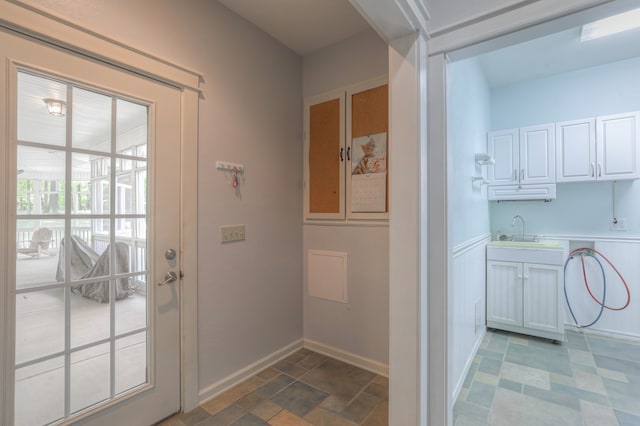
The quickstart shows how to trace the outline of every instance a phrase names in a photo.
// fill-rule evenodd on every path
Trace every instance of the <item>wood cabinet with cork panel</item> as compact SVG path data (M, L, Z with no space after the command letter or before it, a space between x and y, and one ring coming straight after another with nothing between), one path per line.
M304 193L304 219L308 221L334 221L357 220L384 221L388 219L388 86L386 77L320 95L305 100Z

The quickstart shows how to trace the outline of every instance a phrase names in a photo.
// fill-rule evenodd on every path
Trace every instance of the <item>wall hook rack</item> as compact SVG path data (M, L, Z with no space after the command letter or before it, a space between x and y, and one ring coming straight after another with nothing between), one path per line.
M234 163L223 161L217 161L216 164L216 168L220 170L241 173L241 175L244 171L244 166L241 164Z

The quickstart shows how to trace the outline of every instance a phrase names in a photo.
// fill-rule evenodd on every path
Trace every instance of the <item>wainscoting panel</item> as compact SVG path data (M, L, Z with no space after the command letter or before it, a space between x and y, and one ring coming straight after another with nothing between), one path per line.
M451 393L451 402L455 400L478 347L482 340L485 330L486 304L485 299L486 260L486 243L490 241L490 234L483 234L458 246L454 247L451 276L449 288L449 339L448 343L449 365L449 382Z

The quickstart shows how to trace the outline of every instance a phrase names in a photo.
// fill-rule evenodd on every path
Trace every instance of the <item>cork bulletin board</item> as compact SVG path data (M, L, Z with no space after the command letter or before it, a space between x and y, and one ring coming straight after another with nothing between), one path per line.
M340 199L342 195L340 189L340 167L342 167L339 154L341 146L340 123L340 99L334 99L329 101L310 106L309 129L309 209L311 213L338 213L340 209Z
M388 84L352 95L352 131L351 138L355 138L384 132L388 132Z
M352 169L349 173L353 175L351 183L351 205L354 212L388 212L388 175L387 171L388 157L388 85L381 86L355 93L351 95L351 131L347 143L352 146L352 161L363 155L362 151L375 148L376 154L370 153L372 159L380 163L377 170L372 170L370 165L368 170L361 170L361 166L354 163ZM365 206L369 203L361 201L356 204L354 197L358 197L360 191L372 189L363 181L361 176L354 176L360 173L368 174L367 178L375 178L377 189L375 189L378 207L368 210ZM369 140L369 146L364 145ZM368 186L359 186L363 184Z

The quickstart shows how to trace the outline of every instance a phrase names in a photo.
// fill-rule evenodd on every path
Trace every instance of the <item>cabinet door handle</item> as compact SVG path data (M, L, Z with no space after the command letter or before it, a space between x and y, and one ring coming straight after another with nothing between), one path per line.
M343 154L344 152L344 148L340 148L340 150L339 157L341 162L345 161L344 160Z
M346 155L347 161L350 161L351 160L350 153L350 149L352 148L348 147L347 148Z
M601 177L602 175L602 166L601 162L598 162L598 176Z
M526 280L529 279L529 276L525 275L522 277Z
M524 180L525 172L524 168L522 169L521 170L521 174L520 181L523 181Z
M590 166L590 173L591 177L595 177L595 164L593 161Z
M516 181L518 180L518 174L517 169L514 169L513 180Z

